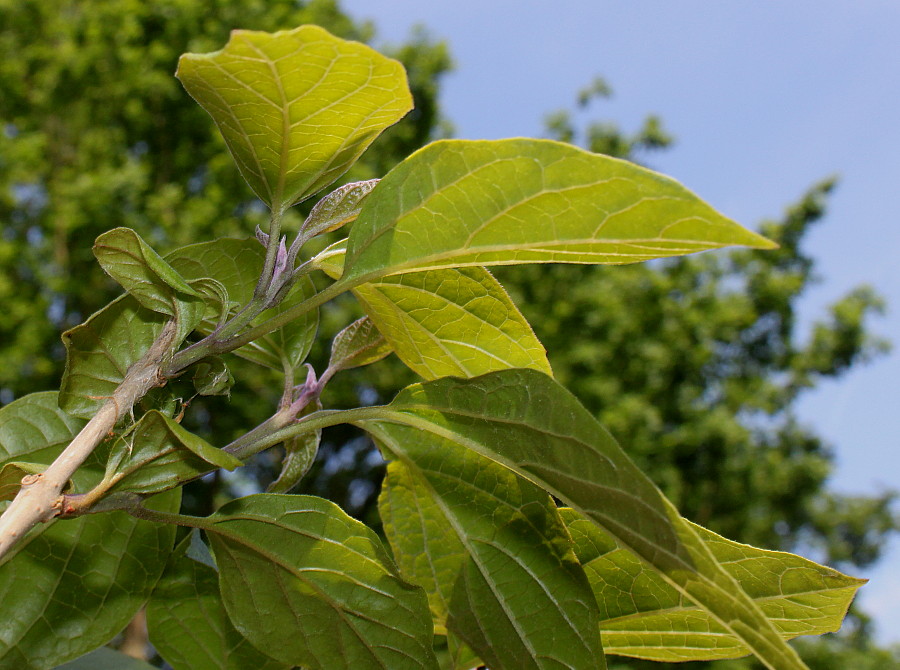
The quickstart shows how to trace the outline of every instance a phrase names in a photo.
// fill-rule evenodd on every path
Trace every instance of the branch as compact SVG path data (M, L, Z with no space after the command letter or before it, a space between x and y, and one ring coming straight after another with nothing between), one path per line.
M32 528L41 522L48 522L62 512L62 490L77 469L112 430L121 417L132 410L133 405L151 389L165 383L166 379L161 373L162 362L169 355L177 333L176 322L170 321L141 359L130 367L121 383L110 397L65 449L43 473L26 476L22 481L22 486L15 498L0 518L0 559Z

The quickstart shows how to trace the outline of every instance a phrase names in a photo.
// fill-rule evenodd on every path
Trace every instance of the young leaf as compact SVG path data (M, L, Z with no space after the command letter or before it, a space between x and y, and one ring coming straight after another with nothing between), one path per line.
M210 518L211 525L206 528L220 572L220 584L225 607L236 629L256 646L284 662L316 669L390 668L394 669L437 668L432 646L432 627L424 592L402 581L376 534L332 503L315 497L259 494L229 502Z
M428 435L437 435L467 447L514 470L578 510L658 571L667 581L721 623L769 667L787 670L806 667L752 600L717 562L706 546L665 497L631 461L612 438L569 392L548 376L530 369L501 370L471 380L443 379L407 387L389 406L367 410L355 423L375 434L382 442L389 441L392 449L403 450Z
M192 380L194 387L198 394L203 396L218 395L229 395L230 390L234 383L234 379L224 360L217 356L211 356L200 361L195 365Z
M402 65L359 43L342 40L315 26L302 26L294 30L274 33L235 30L224 49L211 54L186 54L181 57L176 74L190 95L213 117L250 188L274 211L280 211L323 189L344 173L383 130L402 118L413 106Z
M544 348L501 284L485 268L471 267L459 269L450 268L390 276L354 287L353 292L369 316L403 362L427 380L447 376L470 377L496 370L514 367L536 369L552 375ZM340 243L335 243L319 254L313 262L333 278L340 278L343 267L344 253Z
M310 239L315 236L334 231L355 220L360 212L363 200L379 181L377 178L343 185L320 200L311 211L302 226L301 233L305 239Z
M182 554L183 546L174 553L147 606L147 622L150 641L163 658L176 670L194 670L200 668L212 670L287 670L293 666L272 659L251 645L247 639L240 635L229 620L220 596L217 571Z
M439 436L418 434L399 445L393 435L375 434L389 454L403 454L400 460L391 461L378 503L386 533L404 575L425 588L438 633L445 632L440 625L462 637L491 669L559 668L605 668L598 628L597 606L582 569L573 553L570 539L549 495L504 467Z
M129 433L119 438L110 455L110 463L116 466L104 477L110 485L109 491L128 491L143 494L148 494L166 490L218 468L232 470L243 465L241 461L230 454L209 444L160 412L152 409L142 417Z
M149 596L171 552L175 527L152 524L118 512L91 515L69 520L58 520L35 528L0 564L0 603L15 604L15 610L7 612L0 627L0 668L53 668L105 644L127 624ZM85 423L60 411L55 393L37 393L22 398L0 409L0 466L18 459L49 465ZM86 491L100 480L103 470L100 455L93 455L72 478L77 491ZM160 511L176 512L181 498L178 490L152 499L147 505Z
M241 240L223 238L213 241L190 245L173 251L165 259L187 280L199 280L206 277L213 277L227 294L228 303L233 307L246 304L252 297L255 284L263 266L265 251L254 238ZM313 343L318 326L318 310L311 310L278 330L234 351L239 356L279 371L283 369L281 356L286 356L294 368L300 368ZM261 314L253 323L259 323L315 295L315 287L309 277L302 277L280 305ZM208 314L206 319L197 328L206 335L218 325L219 317Z
M129 367L140 359L155 340L168 320L166 316L141 306L133 296L124 294L94 314L82 324L62 334L67 354L65 371L63 375L59 397L60 407L70 415L85 418L93 416L122 381Z
M155 251L133 230L126 228L116 228L98 236L93 249L94 255L104 270L120 284L145 307L154 311L171 316L178 316L178 301L190 298L201 298L202 294L190 285Z
M771 242L724 217L677 182L634 164L549 140L516 139L493 141L438 141L413 154L384 177L366 200L349 238L344 279L365 280L417 270L463 266L549 262L621 264L690 253L735 244L761 248L774 247Z
M331 353L327 369L344 370L367 365L378 361L390 354L392 350L384 338L376 328L368 317L364 317L352 323L337 334L332 343Z
M706 612L692 603L602 530L572 509L564 508L560 512L573 538L577 555L585 569L601 609L601 630L606 653L670 662L732 658L749 654L750 650ZM728 540L702 527L687 521L722 566L754 600L783 636L788 639L801 635L818 635L838 630L857 589L865 582L792 554L760 549Z

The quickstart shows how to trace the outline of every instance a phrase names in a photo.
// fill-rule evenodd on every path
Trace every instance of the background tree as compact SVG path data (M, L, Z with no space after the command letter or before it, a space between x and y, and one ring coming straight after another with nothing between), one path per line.
M796 343L796 301L813 278L813 260L801 249L805 233L822 216L832 180L814 186L780 221L767 223L763 232L781 243L779 252L738 252L617 268L527 267L502 272L549 351L556 375L600 418L689 518L736 539L777 548L800 548L830 562L864 566L877 559L887 533L897 527L889 506L893 496L847 497L826 490L833 455L818 435L798 422L791 408L801 392L876 355L884 346L866 332L866 317L881 308L871 289L856 289L834 305L806 343ZM179 53L215 49L233 27L270 30L314 22L343 37L372 40L373 27L355 25L333 1L179 0L145 3L134 0L41 1L0 2L0 210L0 299L7 316L0 325L0 399L5 403L25 393L55 386L63 365L59 331L79 323L120 289L98 272L89 248L97 234L120 225L135 228L158 248L169 249L209 233L243 236L265 217L230 161L219 134L172 76ZM438 105L440 76L451 67L447 49L421 32L393 52L407 67L417 110L385 135L348 180L380 176L403 156L445 131ZM327 434L318 464L303 489L332 498L361 516L370 515L382 464L367 440L346 429ZM203 399L202 426L190 426L220 445L268 415L281 390L264 371L240 371L250 383L233 391L244 400ZM549 135L633 161L672 142L659 120L652 117L631 135L606 122L578 129L567 112L556 113L548 122ZM331 404L384 401L413 375L390 358L329 388ZM851 636L810 648L811 657L842 667L864 667L861 657L888 667L888 655L870 650L863 617ZM267 484L277 466L265 457L258 463L255 479L230 483L255 490ZM334 331L349 320L345 305L323 312L323 330ZM610 91L599 79L578 97L581 107ZM209 483L194 488L197 509L214 505ZM173 385L173 393L187 400L193 392ZM235 193L245 194L244 202L235 208Z

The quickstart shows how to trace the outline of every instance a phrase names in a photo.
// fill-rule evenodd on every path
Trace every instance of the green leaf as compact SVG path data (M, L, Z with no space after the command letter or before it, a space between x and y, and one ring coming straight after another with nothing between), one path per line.
M275 670L293 667L270 658L251 645L234 627L228 617L219 592L218 575L215 570L181 554L182 546L174 555L147 605L147 622L150 641L164 659L176 670L194 670L200 668L211 670Z
M84 323L63 333L62 337L67 353L65 371L63 375L59 397L60 407L73 416L89 418L106 402L124 378L129 367L140 359L161 332L169 317L141 306L133 296L125 294L94 314Z
M375 533L329 502L315 497L260 494L232 501L211 517L207 530L220 572L220 584L225 607L235 627L256 646L284 662L316 669L384 668L394 670L437 667L432 647L432 627L424 592L402 581Z
M353 221L358 217L364 199L380 180L372 179L343 185L320 200L311 211L304 223L301 230L302 236L307 239L336 230Z
M384 434L377 430L373 434L389 454L401 454L400 459L390 462L379 502L381 516L396 559L405 577L425 588L438 634L445 633L444 627L460 636L493 669L560 668L605 668L598 627L597 606L563 524L550 497L543 490L492 461L437 435L424 436L410 427Z
M142 494L154 493L172 488L218 468L232 470L243 465L241 461L230 454L211 445L201 438L186 430L178 423L156 410L151 410L141 418L131 431L118 439L110 455L109 468L104 480L110 485L109 492L126 491Z
M353 292L378 329L404 363L427 380L447 376L470 377L505 368L531 368L552 374L544 348L501 284L483 267L450 268L390 276L354 287ZM343 246L337 242L319 254L312 262L333 278L339 278L343 268Z
M734 244L771 249L771 242L724 217L673 180L634 164L548 140L517 139L493 141L439 141L419 150L387 174L367 198L349 237L345 279L364 280L423 269L544 262L621 264L690 253Z
M153 670L154 666L107 647L101 647L86 655L57 667L56 670Z
M126 228L116 228L101 235L96 239L93 251L102 268L145 307L170 316L177 316L178 293L183 301L187 297L201 298L202 294L192 287L155 251L133 230Z
M328 368L336 371L364 366L378 361L389 355L392 351L387 342L368 317L364 317L352 323L338 333L333 340Z
M285 451L278 478L268 486L267 492L285 494L290 492L305 476L314 462L320 445L322 430L314 430L288 439L282 444ZM323 407L319 400L306 406L296 418L301 418Z
M148 523L119 512L90 515L70 520L56 520L33 530L6 558L0 569L0 603L15 603L14 615L4 616L0 631L0 667L26 670L51 668L80 656L104 644L117 634L143 605L162 572L172 548L175 527ZM85 423L60 411L55 392L28 395L0 409L0 465L17 459L49 465ZM95 454L72 477L76 491L86 491L99 481L103 473L101 455ZM178 509L181 494L177 490L149 500L148 506L171 513Z
M389 406L364 411L354 422L383 440L390 439L393 449L412 449L411 442L434 434L467 447L514 470L578 510L657 570L669 583L718 620L770 667L787 670L806 667L752 600L714 558L705 544L645 475L630 460L614 440L579 402L553 379L535 370L502 370L470 380L443 379L407 387Z
M214 278L226 293L229 306L235 307L247 304L252 297L254 288L263 266L265 251L255 238L241 240L223 238L216 240L182 247L169 254L165 259L187 280L198 280L209 277ZM299 368L306 358L313 343L318 326L318 310L312 310L278 330L236 350L236 354L257 363L279 371L283 369L282 356L286 357L294 368ZM253 321L255 325L315 295L317 289L307 275L300 279L282 303L264 312ZM221 316L209 314L197 328L205 334L212 332Z
M302 26L294 30L274 33L235 30L224 49L210 54L186 54L181 57L176 74L190 95L213 117L250 188L274 211L280 211L324 188L344 173L383 130L399 120L413 107L403 66L360 43L340 40L317 26Z
M8 462L0 468L0 501L13 500L17 494L21 487L21 482L24 477L41 473L46 469L47 465L27 462Z
M573 538L577 555L585 569L600 606L603 641L607 653L670 662L733 658L749 654L750 650L707 613L689 601L638 558L624 549L610 536L572 509L561 509L561 514ZM818 635L838 630L857 589L865 582L792 554L765 550L733 542L697 525L686 522L691 526L720 564L756 602L785 639L803 635Z
M192 380L194 387L198 394L202 396L219 395L230 395L230 390L234 383L234 379L225 362L221 357L211 356L200 361L195 365Z

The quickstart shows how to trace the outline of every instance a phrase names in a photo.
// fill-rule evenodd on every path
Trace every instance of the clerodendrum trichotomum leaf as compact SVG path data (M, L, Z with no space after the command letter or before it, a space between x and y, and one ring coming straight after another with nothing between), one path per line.
M491 141L439 140L412 155L385 176L367 197L349 238L344 279L363 280L424 269L548 262L622 264L689 253L731 245L772 248L771 242L725 218L676 181L631 163L548 140L519 139Z
M694 529L684 521L671 504L574 397L550 377L534 370L518 369L491 373L469 380L446 378L407 387L389 406L355 411L353 422L366 429L393 452L411 457L420 441L430 442L436 436L466 447L504 465L562 499L613 536L622 545L651 565L667 582L716 619L771 668L800 670L805 666L753 600L720 564Z
M424 591L402 580L375 533L327 500L308 496L259 494L229 502L210 518L207 529L220 573L222 596L233 625L258 648L284 662L317 670L369 668L437 670L437 663L432 648L432 624Z
M175 527L140 521L122 512L93 514L70 520L57 520L34 529L0 564L0 602L4 603L0 626L0 669L46 670L78 657L110 641L132 618L152 591L172 549ZM0 409L0 466L11 459L50 464L84 424L58 409L56 393L37 393L22 398ZM85 492L102 478L103 466L100 456L95 454L76 473L72 483L77 492ZM149 501L148 506L167 512L177 511L181 492L175 489Z
M400 119L413 107L403 66L360 43L342 40L315 26L305 26L273 34L236 29L224 49L211 54L186 54L180 58L177 75L187 90L213 117L239 167L252 189L272 210L280 211L324 188L344 173L383 130Z

